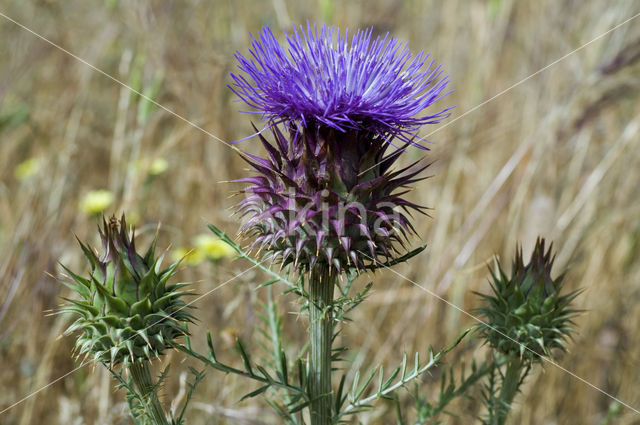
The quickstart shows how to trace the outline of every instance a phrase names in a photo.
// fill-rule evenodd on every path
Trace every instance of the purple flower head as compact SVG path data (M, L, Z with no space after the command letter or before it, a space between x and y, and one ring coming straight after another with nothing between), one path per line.
M372 39L372 29L356 32L349 41L348 30L342 35L339 29L307 25L307 29L294 27L292 35L285 32L288 48L280 45L269 28L265 26L260 34L259 40L253 39L250 59L236 52L240 70L246 75L231 74L235 84L231 88L241 99L260 113L270 126L281 123L296 127L329 127L341 132L351 130L362 131L389 141L396 137L420 147L425 147L412 140L421 125L437 123L450 115L450 107L428 115L424 110L447 93L443 93L448 83L448 77L444 76L440 66L434 67L431 60L426 67L428 56L421 52L413 58L406 44L388 36Z
M425 108L444 96L448 81L439 67L433 68L422 53L412 58L407 46L388 36L372 39L372 29L357 32L351 37L331 28L307 25L307 29L296 28L286 36L288 46L281 46L267 26L252 44L250 60L237 53L242 75L232 75L235 84L232 90L266 119L273 136L273 142L258 134L268 156L245 155L256 175L238 180L248 185L239 192L245 196L235 209L245 221L241 231L245 236L254 237L253 248L285 266L290 264L303 272L319 267L340 272L369 268L399 258L415 229L411 222L411 212L426 212L425 208L410 201L407 195L413 184L423 179L421 174L428 165L420 161L402 167L398 161L409 144L424 147L413 140L420 125L438 122L449 115L449 108L433 114L424 114ZM401 141L398 149L390 150L394 137Z

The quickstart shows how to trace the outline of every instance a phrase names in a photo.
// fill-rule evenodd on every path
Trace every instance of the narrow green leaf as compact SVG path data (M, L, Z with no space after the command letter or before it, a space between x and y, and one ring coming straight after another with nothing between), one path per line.
M270 386L270 384L267 384L250 393L249 393L242 397L240 401L243 401L249 398L252 398L256 396L265 392Z
M238 349L240 354L246 371L252 376L254 375L253 369L252 369L249 357L240 339L236 337L236 345Z

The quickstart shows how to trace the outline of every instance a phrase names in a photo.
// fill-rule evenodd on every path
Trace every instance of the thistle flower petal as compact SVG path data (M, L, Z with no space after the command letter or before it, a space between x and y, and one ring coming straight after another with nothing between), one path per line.
M407 45L387 35L373 38L373 29L358 31L350 38L347 30L342 35L339 28L307 24L306 31L302 26L285 35L288 48L280 44L269 28L265 26L256 40L253 36L249 57L236 53L242 74L231 74L235 84L229 87L248 105L261 113L270 126L279 123L300 125L305 128L316 125L335 129L340 132L352 130L365 130L386 140L396 137L420 147L425 147L414 140L416 131L423 125L437 123L449 116L452 107L425 114L425 109L447 94L448 78L427 54L411 55Z

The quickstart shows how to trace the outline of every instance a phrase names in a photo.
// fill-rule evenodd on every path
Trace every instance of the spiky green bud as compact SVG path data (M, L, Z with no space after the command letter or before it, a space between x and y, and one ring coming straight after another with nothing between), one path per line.
M478 294L485 299L485 305L478 310L486 324L479 325L482 337L498 352L508 355L516 355L529 361L539 361L541 356L550 356L553 349L565 350L565 342L572 332L572 318L580 311L572 308L570 304L578 294L578 290L562 295L564 273L554 279L550 275L555 257L552 253L552 244L545 252L545 240L538 238L531 259L528 264L524 264L521 246L517 251L511 273L511 277L507 277L498 261L495 271L491 271L491 287L494 295Z
M62 310L79 316L65 332L65 335L77 330L81 331L76 343L76 350L79 355L92 355L95 361L114 366L118 364L154 358L162 354L178 338L187 334L186 322L193 320L182 297L187 294L182 288L187 284L166 284L176 272L179 261L161 270L162 256L155 258L156 237L144 255L137 254L134 242L134 232L128 233L124 215L119 222L114 216L108 222L103 219L103 227L99 231L102 242L102 252L98 254L91 248L79 241L81 247L90 265L90 274L88 278L81 277L63 266L70 278L63 282L78 295L79 299L68 299Z

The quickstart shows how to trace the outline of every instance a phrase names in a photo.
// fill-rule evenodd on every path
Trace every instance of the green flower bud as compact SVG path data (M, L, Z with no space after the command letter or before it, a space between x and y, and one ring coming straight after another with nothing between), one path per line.
M79 300L67 299L68 303L61 310L79 316L64 334L78 330L82 331L76 342L76 352L83 355L92 355L95 361L114 366L122 362L127 363L137 360L146 360L161 355L165 349L170 348L176 339L187 334L186 322L192 321L192 315L187 311L185 302L181 298L188 293L182 290L185 284L166 284L176 272L179 261L161 270L162 256L155 258L156 237L144 255L137 254L134 242L134 232L128 233L124 215L119 222L114 216L107 222L103 220L103 228L99 230L102 243L102 251L99 255L92 249L79 241L90 266L90 277L83 278L63 266L71 279L65 283L79 296Z
M553 349L565 350L565 342L572 332L572 319L579 311L569 306L579 292L576 291L563 295L561 293L565 273L554 279L550 276L555 257L552 253L552 246L545 252L545 240L538 238L531 259L528 264L524 264L521 247L517 250L510 279L506 275L498 261L496 271L491 271L491 287L494 295L479 294L485 300L485 305L477 310L486 324L479 325L480 334L494 350L506 355L516 355L529 361L539 361L541 356L550 356Z

